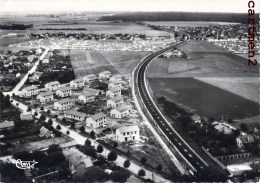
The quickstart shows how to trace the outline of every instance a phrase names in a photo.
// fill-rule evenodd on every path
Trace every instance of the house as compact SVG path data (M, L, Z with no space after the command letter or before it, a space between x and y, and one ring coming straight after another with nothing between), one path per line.
M138 126L136 125L132 126L127 126L119 127L116 131L116 139L121 142L133 140L137 141L141 139L140 138L139 132L140 130Z
M194 122L196 124L201 124L201 117L200 116L195 114L196 115L192 115L191 118Z
M113 89L111 88L117 87L122 88L121 81L118 81L117 80L110 82L108 85L108 89Z
M95 99L95 94L91 92L84 92L83 94L79 95L78 99L80 103L82 103L93 102Z
M68 110L70 111L66 111L64 114L65 117L76 120L80 121L84 121L86 116L86 115L87 114L83 113L73 110Z
M0 125L0 131L4 129L9 129L15 126L13 121L3 121L5 122L1 122Z
M81 78L80 78L70 81L70 87L75 88L79 88L84 87L84 80Z
M39 136L42 137L50 138L52 133L52 132L43 126L40 128L40 131Z
M110 98L113 98L117 96L121 96L121 88L117 87L113 87L115 88L112 88L106 91L106 96Z
M70 149L63 150L63 153L66 159L69 163L69 169L74 178L82 178L85 174L88 168L93 166L91 159L87 156L78 150L79 149L74 148L70 148Z
M89 83L90 83L94 82L97 78L98 77L94 74L89 74L83 77L84 82Z
M93 128L97 128L104 125L105 123L106 125L106 121L107 115L102 112L95 114L91 116L86 119L86 126Z
M252 169L249 165L245 164L231 164L233 165L228 165L227 168L228 171L231 175L235 176L239 176L244 174L244 173L252 171Z
M100 93L100 90L92 88L86 87L83 89L83 93L86 92L91 92L94 93L97 97Z
M55 91L59 89L60 89L60 83L57 81L52 81L54 82L50 82L45 84L45 88L49 90L50 91L56 90Z
M123 102L123 97L121 96L117 96L113 98L107 100L107 107L111 108L115 108L121 106L119 105L123 104L124 100Z
M45 103L49 102L53 100L53 93L49 91L45 92L41 92L41 93L37 95L36 99L38 99L36 100L42 102L40 103Z
M232 134L234 130L222 123L219 123L213 127L221 133L226 134Z
M122 75L118 74L114 75L109 78L109 82L118 81L122 81Z
M99 74L99 79L109 79L111 75L111 72L109 71L104 71L100 73Z
M32 121L34 118L33 114L31 113L33 112L24 112L20 114L20 119L24 121Z
M244 135L240 136L236 138L237 146L240 148L244 147L244 144L248 144L253 143L255 142L254 137L251 135Z
M34 85L30 86L29 86L22 89L22 96L27 97L31 97L35 95L38 95L39 91L38 92L38 87Z
M130 107L126 105L123 104L121 105L120 106L113 109L111 109L110 114L111 117L116 118L122 118L129 115L130 111Z
M59 97L63 97L61 98L67 97L72 95L72 91L70 87L63 87L61 88L56 91L56 95Z
M60 100L54 103L54 109L57 110L64 110L68 109L72 107L72 100L68 98L67 98Z

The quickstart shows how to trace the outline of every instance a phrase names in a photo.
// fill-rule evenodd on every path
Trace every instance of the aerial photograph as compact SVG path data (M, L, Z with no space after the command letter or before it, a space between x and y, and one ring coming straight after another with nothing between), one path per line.
M148 182L160 183L183 182L260 182L260 78L259 74L260 50L259 10L260 2L256 0L220 0L216 1L198 0L0 0L0 182L6 183L19 182L45 183L52 182L112 183L123 182L137 183Z

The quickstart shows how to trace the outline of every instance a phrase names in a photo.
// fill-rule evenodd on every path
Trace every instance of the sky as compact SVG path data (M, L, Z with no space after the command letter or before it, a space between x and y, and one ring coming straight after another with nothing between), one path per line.
M0 0L0 12L21 13L37 13L60 12L71 12L94 11L173 11L196 12L226 12L243 13L247 13L248 9L247 4L248 0Z

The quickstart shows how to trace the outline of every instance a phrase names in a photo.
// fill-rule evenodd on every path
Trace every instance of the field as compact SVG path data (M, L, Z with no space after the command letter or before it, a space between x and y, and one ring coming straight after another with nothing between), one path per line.
M227 50L223 48L217 46L210 42L200 41L189 41L188 43L183 45L178 48L179 50L187 52L227 52Z
M203 21L143 21L144 23L152 25L167 26L172 26L185 27L189 26L190 27L197 27L213 25L222 25L233 24L237 24L239 23L227 22L219 22Z
M68 55L70 55L73 68L74 72L77 77L92 73L97 74L103 71L108 70L114 74L119 73L123 75L130 74L138 62L147 55L149 54L149 52L121 51L106 51L84 50L61 50L63 54Z
M208 117L213 117L217 119L221 119L221 116L224 115L228 116L229 118L238 119L259 115L259 104L246 99L239 96L226 91L214 86L199 81L193 78L155 78L151 79L148 79L154 94L157 97L163 96L170 100L175 102L198 114Z

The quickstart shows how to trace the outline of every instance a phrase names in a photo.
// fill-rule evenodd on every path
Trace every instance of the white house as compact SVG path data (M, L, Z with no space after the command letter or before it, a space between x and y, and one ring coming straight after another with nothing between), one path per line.
M33 112L24 112L20 114L20 119L26 121L30 121L34 119L34 117L32 113Z
M67 97L72 95L72 91L70 87L63 87L61 88L56 91L56 95L59 97L63 97L61 98L66 97Z
M122 81L122 75L118 74L114 75L109 78L109 82L118 81Z
M68 118L76 120L83 121L85 120L86 114L84 113L73 110L69 110L70 111L66 111L64 114L65 117Z
M111 72L109 71L104 71L100 73L99 74L99 79L109 79L111 75Z
M54 82L50 82L45 84L45 88L51 91L60 89L60 83L57 81L52 81Z
M140 130L138 126L136 125L132 126L127 126L119 127L116 131L116 139L121 142L134 140L135 141L141 140L140 139L139 130L140 132Z
M117 96L113 98L107 100L107 107L111 108L115 108L121 106L119 105L123 104L124 100L123 102L123 97L121 96Z
M98 77L94 74L89 74L83 77L84 82L89 83L90 83L94 82L97 78Z
M105 114L101 112L96 114L95 114L91 116L86 119L86 126L93 128L97 128L104 125L105 123L106 125L106 118L107 118L106 114Z
M237 146L240 148L244 147L244 144L249 144L255 142L254 137L251 135L243 135L241 136L240 136L236 138Z
M84 87L84 80L81 78L80 78L70 81L70 87L75 88L79 88Z
M22 96L26 97L30 97L36 95L38 95L39 91L38 92L38 87L34 85L28 87L26 87L22 89Z
M111 117L116 118L122 118L129 115L130 111L130 107L126 105L123 104L121 105L120 106L113 109L111 109L110 114Z
M72 107L72 100L68 98L67 98L60 100L54 103L54 109L57 110L64 110L68 109Z
M95 94L91 92L84 92L83 94L79 95L78 99L80 103L82 103L93 102L95 99Z
M106 91L106 96L110 98L113 98L117 96L121 96L121 88L117 87L113 87L115 88L112 88Z
M46 103L52 101L53 99L53 93L49 91L45 92L41 92L41 93L37 95L36 99L42 103Z
M108 89L113 89L111 88L117 87L122 88L121 81L118 81L117 80L110 82L108 85Z
M88 92L94 93L97 97L100 93L100 90L92 88L86 87L83 89L83 93Z

